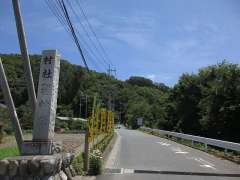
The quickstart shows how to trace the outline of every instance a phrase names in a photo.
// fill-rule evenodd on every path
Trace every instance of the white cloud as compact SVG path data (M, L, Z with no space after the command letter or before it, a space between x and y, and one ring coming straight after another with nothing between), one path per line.
M150 80L155 81L156 77L156 75L154 74L149 74L145 76L147 77L145 78L152 79Z

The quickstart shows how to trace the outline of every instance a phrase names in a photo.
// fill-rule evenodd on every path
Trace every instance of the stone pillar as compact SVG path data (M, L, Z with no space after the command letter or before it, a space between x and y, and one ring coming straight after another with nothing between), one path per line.
M37 107L34 120L33 139L34 140L52 140L54 136L54 130L56 113L57 103L58 87L60 68L60 56L57 52L56 50L45 50L47 51L43 51L43 53L39 78L38 92L37 101Z
M33 125L33 141L25 141L23 147L23 154L28 155L26 154L33 155L47 155L53 153L54 146L53 142L56 113L57 104L58 88L59 77L60 69L60 56L56 50L44 50L43 53L41 63L38 88L37 102L34 120Z

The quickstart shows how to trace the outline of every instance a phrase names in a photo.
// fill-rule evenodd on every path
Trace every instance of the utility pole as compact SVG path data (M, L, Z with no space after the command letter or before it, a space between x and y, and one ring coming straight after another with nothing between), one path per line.
M87 125L85 137L84 153L84 168L85 172L88 172L89 168L89 128Z
M13 7L15 18L18 35L19 42L21 51L22 58L24 62L25 66L25 80L27 81L28 93L30 101L30 103L33 109L33 116L35 111L36 105L36 96L34 84L32 74L31 66L26 42L25 35L22 18L21 15L19 1L17 0L12 0Z
M80 94L79 105L79 117L81 117L81 98L82 96Z
M87 99L87 95L85 95L85 101L86 99L85 104L85 119L87 119L88 111L88 109L87 105L88 105Z
M112 96L109 96L108 101L108 108L110 112L112 110L111 97Z
M89 129L89 123L90 119L88 119L87 124L85 136L84 154L84 168L85 172L88 172L89 168L89 132L90 134ZM88 113L88 109L87 105L88 105L87 99L87 95L85 95L85 119L87 119Z
M116 68L112 69L110 65L110 63L108 68L107 72L108 70L108 75L111 76L111 75L115 76L116 76ZM113 72L115 73L112 73ZM113 75L113 74L114 74L115 75Z

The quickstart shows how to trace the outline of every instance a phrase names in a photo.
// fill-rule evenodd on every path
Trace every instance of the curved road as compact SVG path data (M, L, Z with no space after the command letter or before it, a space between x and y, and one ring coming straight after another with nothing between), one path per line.
M240 166L229 161L218 158L201 151L161 138L138 131L125 129L117 130L118 138L110 155L106 164L106 169L104 174L96 177L99 180L135 180L140 179L157 180L161 179L166 180L240 180Z

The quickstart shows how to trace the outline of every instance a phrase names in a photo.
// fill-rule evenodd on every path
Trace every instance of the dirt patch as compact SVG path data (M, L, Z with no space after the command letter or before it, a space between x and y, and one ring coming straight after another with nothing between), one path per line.
M55 134L54 140L57 141L62 141L63 147L63 151L66 152L74 152L74 148L75 149L81 146L84 142L84 134ZM17 146L14 136L5 136L3 139L2 143L0 144L0 148L10 147ZM24 137L25 140L31 140L32 136L31 134L25 134Z
M74 153L76 149L80 147L83 143L84 145L84 136L86 135L82 134L55 134L55 138L53 138L57 141L62 141L63 147L63 151L65 152Z

